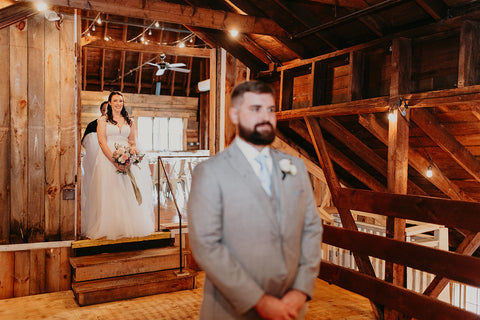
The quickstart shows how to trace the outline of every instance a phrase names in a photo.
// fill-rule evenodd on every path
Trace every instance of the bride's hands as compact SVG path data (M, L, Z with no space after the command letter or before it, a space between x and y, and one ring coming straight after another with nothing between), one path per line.
M118 171L122 172L126 172L126 171L129 166L130 165L121 165L123 164L114 163L115 166Z

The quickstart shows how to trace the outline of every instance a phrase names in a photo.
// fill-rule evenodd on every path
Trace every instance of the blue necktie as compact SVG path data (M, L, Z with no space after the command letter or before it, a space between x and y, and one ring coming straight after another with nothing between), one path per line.
M255 159L260 165L260 170L258 176L260 180L261 184L265 191L268 195L271 195L271 176L268 169L267 164L267 155L261 154L259 154Z

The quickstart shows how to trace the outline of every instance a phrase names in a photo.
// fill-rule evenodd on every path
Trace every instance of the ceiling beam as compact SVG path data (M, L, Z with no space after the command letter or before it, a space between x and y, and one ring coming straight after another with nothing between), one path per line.
M466 147L461 144L454 136L447 132L443 126L439 122L434 115L432 115L427 109L416 109L411 114L412 120L442 149L448 154L462 167L478 181L480 182L480 161L477 160Z
M389 110L390 100L386 97L374 98L331 104L277 112L277 121L285 121L302 118L306 116L321 117L362 114L385 112ZM471 107L472 102L478 103L480 100L480 85L459 88L400 95L403 99L407 101L409 108L451 107L452 106L466 106Z
M154 20L177 24L221 30L228 30L234 28L241 33L250 33L286 37L290 36L286 31L281 28L272 20L268 18L249 16L228 12L197 7L188 6L160 1L151 1L135 0L123 1L120 6L119 1L113 0L46 0L45 2L50 5L77 9L94 11L108 14ZM23 0L26 2L32 2L35 0Z
M150 44L146 44L116 40L105 41L102 37L91 36L89 37L81 37L81 43L82 47L96 48L114 50L122 50L135 52L154 53L164 53L167 55L182 56L202 58L210 58L210 49L204 48L197 48L187 47L181 48L173 46Z
M302 0L305 2L316 2L316 3L329 5L342 7L355 8L364 8L368 7L368 4L363 0Z
M430 164L431 165L430 161L411 147L409 147L408 158L409 163L413 168L427 179L441 191L451 199L456 200L473 201L473 199L466 194L452 181L445 176L443 174L436 166L432 166L433 176L429 178L426 175L426 170ZM361 115L359 118L359 123L382 142L386 145L388 145L388 131L376 120L374 114L369 115Z
M358 138L338 122L334 119L329 117L330 118L323 118L319 119L320 125L356 154L386 178L387 175L387 161L381 157L366 145ZM411 194L428 195L421 188L411 181L409 179L408 184L408 188Z
M426 0L415 0L416 3L427 13L436 21L438 21L442 19L445 15L446 11L446 7L443 3L442 1ZM441 5L440 3L441 1L442 3Z
M328 153L332 160L362 183L373 191L386 192L387 188L383 184L373 177L368 173L360 166L332 145L326 141L325 142ZM308 130L300 120L297 120L290 122L289 127L307 141L312 144L314 144Z

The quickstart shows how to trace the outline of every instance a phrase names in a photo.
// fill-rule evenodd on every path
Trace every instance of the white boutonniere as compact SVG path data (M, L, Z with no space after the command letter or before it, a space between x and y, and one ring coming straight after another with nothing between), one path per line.
M284 180L287 174L292 174L290 175L295 176L297 173L297 169L290 159L283 159L279 161L279 165L282 172L283 173L282 180Z

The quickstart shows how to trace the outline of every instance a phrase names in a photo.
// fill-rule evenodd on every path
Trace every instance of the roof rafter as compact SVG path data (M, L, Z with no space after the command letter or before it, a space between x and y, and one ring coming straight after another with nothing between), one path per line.
M86 10L91 10L108 14L131 17L142 18L166 22L213 29L220 30L227 30L234 28L243 33L251 33L285 37L291 36L276 23L272 19L261 17L248 16L235 13L176 4L163 1L157 2L137 0L130 0L120 6L116 0L78 0L74 1L66 0L47 0L46 2L51 5ZM24 0L24 2L32 2L35 0Z
M81 40L81 45L90 48L104 48L112 50L122 50L136 52L157 53L161 52L168 55L183 56L192 56L200 58L210 58L210 49L187 47L181 48L173 46L150 44L145 44L133 42L121 41L117 40L113 41L106 41L100 37L90 36L92 37L83 37Z

